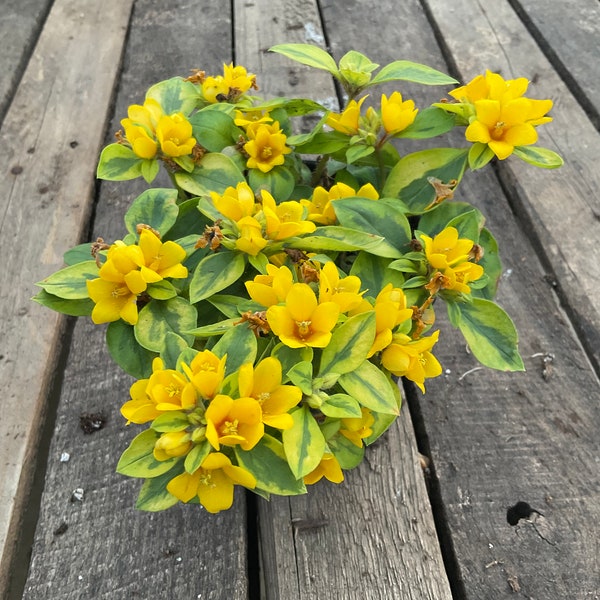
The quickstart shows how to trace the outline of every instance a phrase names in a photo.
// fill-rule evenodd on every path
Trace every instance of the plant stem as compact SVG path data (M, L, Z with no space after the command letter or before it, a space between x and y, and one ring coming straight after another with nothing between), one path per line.
M313 187L317 186L322 177L327 165L328 159L329 161L329 156L323 154L319 159L316 166L311 178L311 186Z

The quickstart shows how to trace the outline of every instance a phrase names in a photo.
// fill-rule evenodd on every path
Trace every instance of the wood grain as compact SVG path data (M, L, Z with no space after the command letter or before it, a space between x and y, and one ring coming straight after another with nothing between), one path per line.
M49 457L47 474L28 581L23 595L27 600L98 598L128 600L132 598L221 599L243 600L248 597L247 564L246 511L244 492L239 489L232 510L213 516L195 505L179 506L157 514L138 512L134 506L141 482L114 473L121 452L141 427L127 427L118 409L127 398L131 378L123 374L106 353L103 327L94 326L89 319L80 319L76 324ZM187 75L193 67L217 73L231 60L231 16L217 5L207 6L205 1L176 0L167 6L160 0L137 0L133 14L116 103L106 142L110 142L130 103L140 103L149 85L176 75ZM134 197L147 187L143 181L126 182L102 182L91 238L101 235L108 240L120 239L125 233L122 217ZM81 413L105 413L106 427L87 436L78 427ZM73 489L82 488L85 494L83 502L69 502ZM60 454L65 451L71 455L69 462L60 463ZM198 23L202 23L202 36L198 32ZM68 528L59 534L63 522Z
M0 363L3 411L0 428L0 591L7 583L15 542L22 524L24 506L31 481L40 426L44 419L46 396L55 366L63 319L29 300L37 292L33 284L62 266L62 251L79 242L88 219L94 188L94 159L102 143L107 112L117 72L132 1L110 1L102 6L92 1L56 0L0 131L0 195L3 200L0 222L0 261L3 266L2 287L0 291L0 337L3 347ZM104 17L107 9L111 19Z

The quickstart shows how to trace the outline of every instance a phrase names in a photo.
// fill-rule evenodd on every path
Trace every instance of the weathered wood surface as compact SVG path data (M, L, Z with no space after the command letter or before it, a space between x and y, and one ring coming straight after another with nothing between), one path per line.
M598 441L600 388L596 374L600 360L600 308L596 299L600 278L597 250L600 238L597 203L599 139L571 85L563 83L506 0L489 7L474 0L408 0L403 3L329 0L292 2L235 1L233 14L205 0L164 4L156 0L137 0L111 130L116 131L129 103L139 102L148 84L196 67L214 71L233 59L259 74L264 94L309 95L323 102L335 100L330 80L263 51L272 44L287 41L327 42L336 58L353 47L380 63L399 58L422 62L467 80L487 68L536 80L531 95L555 99L551 134L540 128L541 144L559 150L568 164L556 173L542 172L511 159L492 169L466 177L459 197L480 205L499 241L505 269L498 300L517 322L527 373L509 375L481 369L446 325L436 351L447 372L431 382L423 398L409 388L420 448L433 458L432 499L453 597L469 600L508 598L597 600L600 587ZM114 473L115 460L136 432L123 426L117 409L127 396L130 379L119 373L105 353L102 330L81 319L76 325L48 461L48 470L25 598L255 598L259 593L266 598L451 598L419 467L410 416L406 410L388 436L367 452L367 460L339 486L317 484L307 497L258 502L259 545L250 534L254 508L240 493L231 512L210 518L196 507L178 507L153 516L132 509L139 485ZM571 43L569 18L549 0L509 0L524 11L586 94L595 100L600 61L588 61L585 53L598 50L587 42ZM110 239L122 235L121 216L145 184L102 183L93 234ZM87 437L79 428L80 414L102 411L107 418L105 428ZM521 500L540 512L514 526L507 524L507 510ZM438 98L444 90L403 86L421 105ZM53 237L45 243L56 259L72 242ZM79 174L91 186L97 153ZM253 571L258 550L263 561L260 586ZM576 20L581 27L596 17L597 6L586 0L592 18ZM84 489L84 502L69 502L75 488ZM39 257L27 254L27 268L38 267ZM53 326L51 314L40 310L44 322ZM70 452L69 462L60 462L61 452ZM6 454L0 446L0 475ZM0 250L7 244L3 225ZM25 457L14 460L19 470Z
M598 572L600 489L598 477L600 387L593 367L573 332L573 323L596 366L598 354L598 274L597 249L600 238L593 190L598 186L597 158L600 151L600 139L565 85L561 82L506 3L495 3L493 17L478 2L449 3L433 0L427 3L464 81L488 67L509 76L523 74L531 79L538 75L534 89L536 97L553 97L555 104L551 144L564 155L567 165L556 173L541 173L510 160L498 167L502 182L511 179L509 204L497 184L491 181L482 195L480 177L470 177L462 194L479 203L500 243L505 269L498 299L516 322L528 371L522 374L504 374L476 368L476 362L468 358L461 343L443 341L436 353L448 370L444 378L431 382L427 395L419 401L434 463L458 567L459 594L467 598L598 598L600 579ZM532 515L534 524L523 520L514 528L507 523L507 509L519 501L526 502L545 516ZM469 28L465 27L464 14L470 14Z
M600 3L596 0L577 0L577 2L556 2L552 0L509 0L511 4L557 70L565 81L577 100L587 112L597 129L600 129L600 81L599 77L600 51L599 47L600 33Z
M34 283L62 265L62 251L78 242L87 226L94 186L94 161L101 147L107 112L119 63L131 2L119 0L100 4L92 1L56 0L0 131L0 197L3 201L0 228L0 260L3 272L0 294L0 337L3 349L0 358L0 379L2 391L2 417L0 421L0 554L3 558L0 568L0 596L6 583L17 534L23 525L23 512L32 478L41 423L44 419L46 398L51 381L64 320L29 301L36 292ZM106 10L110 11L111 21L101 18Z
M134 507L141 483L114 473L119 455L140 430L137 426L126 427L118 407L127 399L132 379L118 371L105 350L104 328L93 325L89 319L80 319L75 327L56 424L49 455L48 470L29 575L23 596L29 600L99 598L114 600L158 598L243 600L248 597L246 514L244 494L238 494L233 509L213 517L196 506L181 506L156 514L138 512ZM170 2L168 6L157 0L138 0L135 4L116 104L106 143L110 142L130 103L141 103L146 89L155 82L179 74L187 75L195 67L218 72L231 58L231 16L202 1ZM123 216L134 197L147 187L143 182L101 183L92 236L118 240L124 233ZM80 414L103 413L106 418L106 427L88 436L79 427ZM83 502L70 502L72 491L78 488L85 490ZM61 452L71 453L69 462L60 463Z
M0 39L2 39L2 51L0 55L0 124L4 117L29 58L41 30L44 25L47 14L52 4L52 0L3 0L0 12Z

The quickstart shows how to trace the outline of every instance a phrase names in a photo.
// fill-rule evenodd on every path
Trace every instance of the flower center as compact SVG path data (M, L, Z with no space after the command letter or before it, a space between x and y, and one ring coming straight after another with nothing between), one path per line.
M265 160L268 160L273 155L273 151L271 147L270 146L266 146L262 148L261 153L261 158Z
M496 140L500 140L504 133L505 122L501 121L498 121L495 125L493 130L492 130L490 134L493 139Z
M114 298L118 298L118 297L127 295L130 293L128 288L125 286L115 286L111 292L111 296Z
M176 385L172 384L165 388L165 390L170 398L172 398L175 396L179 396L181 392L181 390Z
M296 322L296 323L300 337L303 338L309 335L310 333L310 327L312 322L310 320L306 320L304 321Z
M238 428L239 422L236 418L233 422L229 421L225 421L221 431L222 435L238 435Z
M270 392L261 392L256 399L262 406L262 403L269 399L271 395Z
M200 473L199 482L202 485L212 488L216 487L216 485L212 480L211 472L204 469L200 469Z

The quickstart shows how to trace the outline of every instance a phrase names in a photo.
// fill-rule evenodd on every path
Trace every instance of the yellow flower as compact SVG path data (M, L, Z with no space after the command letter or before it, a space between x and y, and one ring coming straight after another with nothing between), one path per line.
M344 479L343 473L338 461L332 453L325 453L316 469L304 477L304 483L308 485L313 484L317 482L324 477L334 483L341 483Z
M180 245L173 241L169 241L162 243L158 236L148 229L142 229L140 234L139 245L144 257L145 264L141 268L142 272L147 269L154 272L162 278L185 278L188 274L187 268L180 263L186 258L186 252Z
M294 283L287 294L284 306L271 306L267 311L266 317L271 329L285 345L294 348L300 348L305 346L323 348L327 346L332 336L331 331L336 324L339 314L339 306L333 302L325 302L319 305L315 295L310 286L304 283Z
M293 150L286 146L286 137L280 128L277 121L269 125L267 124L260 124L254 129L252 129L254 137L244 144L244 149L249 156L247 163L247 168L256 168L265 173L269 172L273 168L284 163L284 155L288 154Z
M446 227L445 229L432 238L424 234L421 237L425 244L425 254L430 265L435 268L442 270L467 261L470 253L474 245L473 241L467 238L459 238L458 230L453 227Z
M241 182L234 188L230 186L220 195L215 192L211 192L211 198L214 206L224 216L236 222L245 217L250 216L254 216L261 206L256 203L254 192L246 182Z
M164 461L174 457L183 456L189 452L193 445L191 441L191 435L185 431L171 432L163 433L156 442L153 451L154 458L159 461Z
M351 418L345 418L341 419L341 424L339 432L356 446L360 448L363 446L363 439L368 437L373 433L371 428L375 421L374 417L369 409L363 407L361 410L361 417Z
M188 410L194 408L197 403L197 396L196 391L188 379L182 374L174 370L165 370L163 361L158 357L153 360L152 367L153 372L150 378L136 381L130 388L131 400L121 406L121 414L130 422L142 424L153 420L165 411L180 410Z
M128 118L121 120L121 124L125 131L125 136L136 155L144 159L152 159L156 154L158 147L155 137L156 126L159 119L163 114L162 109L157 101L152 99L147 99L143 105L131 105L128 109Z
M245 286L251 299L265 307L269 307L284 302L288 292L294 282L292 273L288 267L284 266L278 268L274 265L268 263L267 268L267 275L257 275L252 282L245 282Z
M326 124L336 131L349 135L357 135L359 128L359 122L361 106L367 97L366 95L357 102L355 100L351 100L343 112L339 114L337 113L330 113L327 118Z
M373 344L367 356L369 358L374 354L386 348L392 341L393 336L392 331L400 324L412 318L413 312L411 308L407 308L406 298L402 289L393 287L391 283L385 286L378 295L376 299L374 308L376 315L376 336Z
M205 100L211 104L228 100L229 90L229 86L222 76L212 76L206 77L202 83L202 94Z
M376 200L380 197L372 184L365 184L357 191L350 186L341 182L334 185L328 190L320 186L315 187L311 200L300 200L301 204L308 209L308 219L317 223L325 225L335 224L337 219L331 202L341 198L358 197Z
M312 222L303 220L304 210L303 206L297 201L289 201L276 204L274 199L269 192L262 190L262 201L263 211L266 221L266 233L267 237L273 240L281 240L296 236L314 232L317 226Z
M215 450L220 450L220 444L228 446L240 445L243 450L251 450L263 436L264 430L261 407L258 401L249 397L234 399L226 395L218 394L211 401L206 411L205 416L207 422L206 437Z
M202 83L202 94L205 100L210 103L226 102L231 103L237 102L243 94L252 88L257 89L256 82L256 76L250 73L242 66L224 65L223 66L223 75L213 76L206 77Z
M405 334L394 334L392 343L382 351L381 360L384 367L394 375L406 378L416 383L423 393L425 391L424 382L426 378L431 378L440 375L442 371L441 365L430 351L433 346L437 341L439 336L439 331L435 331L431 336L413 340Z
M168 492L183 502L188 502L196 497L208 512L213 513L228 509L232 506L234 493L234 484L240 485L253 490L256 486L256 480L253 475L241 467L233 465L228 457L221 453L215 452L208 455L197 470L192 474L185 472L171 480L167 485Z
M251 126L255 126L258 124L269 124L273 122L272 118L270 116L268 111L264 110L247 110L243 111L237 110L235 112L234 124L245 129Z
M239 230L240 236L236 241L236 248L241 251L251 255L255 256L268 244L268 240L264 239L262 232L262 227L258 220L253 217L247 216L239 220L236 224Z
M340 312L344 313L356 308L362 303L362 294L360 293L361 281L357 276L348 276L340 278L338 270L334 262L327 262L320 271L319 288L319 303L331 301L338 305Z
M469 262L465 262L460 264L453 268L448 267L441 272L439 271L435 273L429 283L425 287L434 295L440 288L467 294L471 292L471 287L467 284L471 281L476 281L484 274L484 269L480 265Z
M192 136L192 126L182 113L176 113L170 116L165 115L160 118L157 125L156 132L162 151L166 156L175 158L191 154L193 149L196 144L196 140Z
M254 368L252 363L243 364L239 371L238 378L239 392L241 396L255 398L259 403L262 410L262 420L264 424L279 429L290 429L293 425L293 420L288 411L300 402L302 395L300 388L292 385L282 385L282 367L280 361L272 356L263 360Z
M209 350L205 350L198 353L189 366L182 362L182 368L202 398L207 399L211 399L215 396L221 385L225 375L226 355L221 358L217 357L214 353Z
M252 88L256 88L256 77L253 73L248 73L245 67L238 65L234 67L232 63L229 65L224 65L224 80L231 90L238 90L238 96L248 91Z
M389 99L383 94L381 98L381 115L384 128L387 134L392 135L399 133L405 129L414 122L418 111L415 107L414 100L409 100L403 101L401 93L396 91L391 94Z

